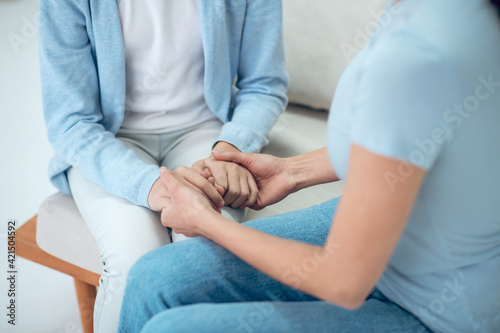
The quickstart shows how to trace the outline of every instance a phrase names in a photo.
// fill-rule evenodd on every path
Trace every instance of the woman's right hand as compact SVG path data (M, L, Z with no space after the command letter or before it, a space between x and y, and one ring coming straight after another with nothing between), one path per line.
M214 210L220 213L220 208L224 206L224 201L220 193L215 186L215 181L213 177L209 177L207 178L195 171L186 167L180 167L173 171L172 173L186 184L192 186L201 190L211 203ZM171 203L171 195L166 185L161 178L158 178L152 187L148 196L148 204L151 210L159 212L161 211Z
M246 153L236 152L225 152L213 151L212 155L216 160L223 161L232 162L245 166L252 174L257 184L259 191L257 199L254 205L248 207L255 210L260 210L267 206L280 201L288 195L296 190L296 182L287 165L287 159L278 158L271 155L263 154Z

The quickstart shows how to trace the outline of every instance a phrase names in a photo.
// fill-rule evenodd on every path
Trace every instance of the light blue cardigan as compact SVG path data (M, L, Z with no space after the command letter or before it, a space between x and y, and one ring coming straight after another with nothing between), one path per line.
M123 121L125 98L125 72L123 40L117 7L118 0L39 0L40 21L39 28L40 63L44 114L49 140L56 154L49 165L49 175L52 182L61 192L71 194L66 175L68 168L73 165L88 179L101 185L113 194L127 199L135 204L147 207L147 198L151 187L159 175L158 167L144 163L114 136ZM205 62L205 98L209 107L224 123L219 139L231 143L243 151L258 152L267 142L266 137L280 113L284 111L287 101L286 92L288 81L285 65L282 29L282 0L201 0L201 23Z

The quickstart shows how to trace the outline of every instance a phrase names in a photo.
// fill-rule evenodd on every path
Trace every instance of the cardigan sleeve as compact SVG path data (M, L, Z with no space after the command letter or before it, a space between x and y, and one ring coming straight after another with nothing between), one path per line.
M142 162L135 153L116 138L114 134L106 128L100 97L99 76L87 30L87 21L90 16L88 1L66 0L40 0L39 5L40 20L39 29L39 52L42 90L43 108L49 141L55 152L55 156L75 168L91 181L99 184L111 193L128 200L135 204L147 207L147 198L151 187L159 175L159 167ZM117 104L111 106L117 115L123 114L123 105ZM67 185L63 190L70 190Z
M288 87L289 80L286 71L282 21L282 5L281 0L249 0L247 5L242 35L236 85L237 91L234 98L234 110L231 120L223 126L219 140L229 142L244 152L257 152L268 143L267 135L287 105L286 91Z

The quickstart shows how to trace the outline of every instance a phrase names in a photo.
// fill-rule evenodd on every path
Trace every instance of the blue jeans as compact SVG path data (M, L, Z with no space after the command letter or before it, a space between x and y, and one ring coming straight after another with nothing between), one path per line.
M346 310L289 287L271 278L247 264L222 247L203 237L199 237L165 246L142 257L130 270L120 318L119 332L234 332L239 333L264 332L429 332L425 326L414 316L386 298L375 288L363 306L355 311ZM248 222L248 226L276 236L317 245L324 245L339 199L334 199L320 205L281 215ZM310 268L305 262L303 267L295 267L290 271L303 279Z

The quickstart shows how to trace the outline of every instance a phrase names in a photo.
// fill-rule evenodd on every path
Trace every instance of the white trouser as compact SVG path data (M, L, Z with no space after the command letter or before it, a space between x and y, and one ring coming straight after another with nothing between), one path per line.
M72 193L77 206L99 245L103 268L94 311L94 333L116 332L127 275L131 267L143 254L172 242L167 228L161 225L159 214L143 207L137 206L124 199L112 195L101 186L84 178L76 168L69 168L68 177ZM210 121L203 124L180 131L166 134L117 134L117 138L134 151L146 163L165 166L173 170L180 166L191 167L194 162L209 156L213 144L219 135L222 124L218 121ZM245 210L224 207L222 214L240 223L244 220ZM172 233L173 241L185 239L183 235Z

